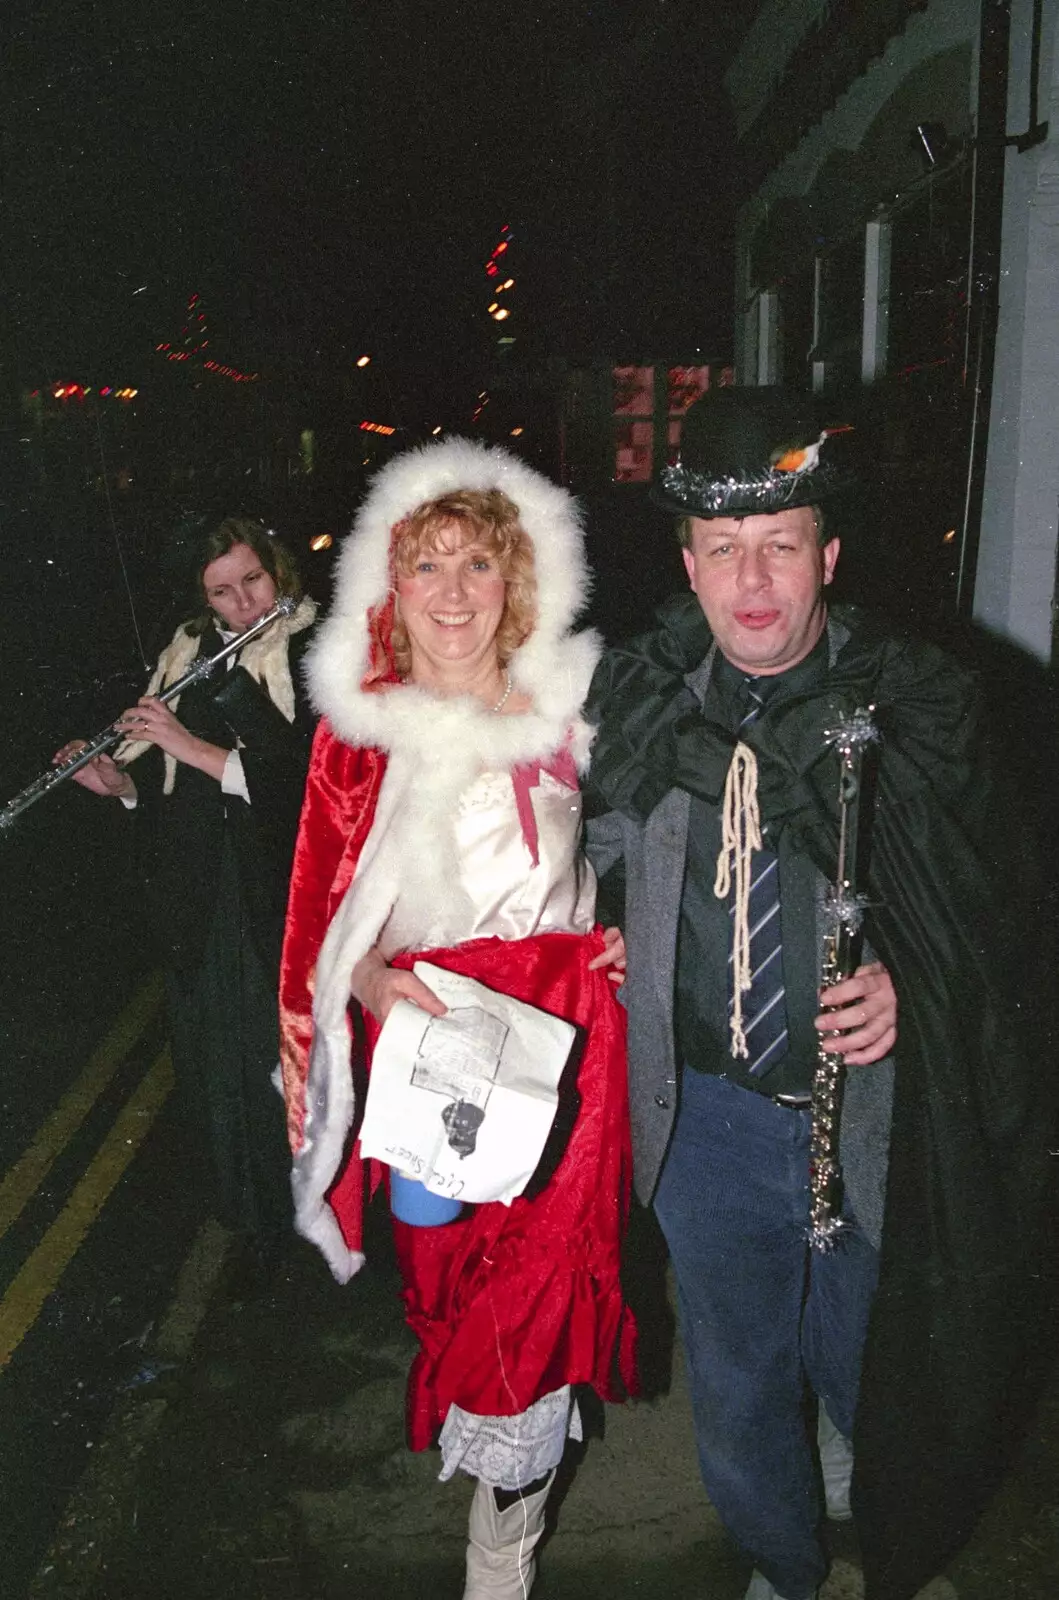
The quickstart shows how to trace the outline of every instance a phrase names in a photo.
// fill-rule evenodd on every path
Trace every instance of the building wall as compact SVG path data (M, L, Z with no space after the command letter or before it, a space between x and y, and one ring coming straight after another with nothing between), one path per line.
M1037 78L1037 124L1049 123L1047 138L1007 147L996 349L989 413L983 508L974 579L973 608L976 621L1046 660L1056 659L1059 643L1055 604L1059 534L1059 0L1038 0L1042 21ZM851 241L861 228L866 248L863 381L870 382L886 369L868 360L872 208L906 194L902 184L888 191L903 124L935 116L960 136L975 136L979 73L977 55L983 0L932 0L908 22L744 204L737 220L735 343L737 382L753 384L800 380L783 369L783 300L788 291L777 279L777 253L762 252L760 240L797 206L819 246L836 243L826 224L837 215L835 197L844 182ZM826 10L826 0L764 0L725 79L741 134L752 127L786 63ZM1012 0L1007 121L1009 138L1025 133L1032 118L1030 89L1035 0ZM878 306L881 347L885 356L886 304ZM960 546L958 592L962 593L964 552ZM966 121L953 126L962 102Z
M980 623L1020 644L1045 661L1054 660L1055 630L1054 604L1059 530L1059 0L1045 0L1038 94L1038 119L1050 123L1048 140L1023 151L1009 146L1006 163L999 316L981 538L973 612ZM1030 120L1029 73L1032 0L1014 0L1012 20L1009 134L1023 134Z
M768 287L754 282L750 267L752 236L771 206L781 200L808 193L823 166L836 151L856 152L884 106L918 67L962 45L976 51L981 0L933 0L925 11L912 17L901 33L889 42L885 55L872 63L790 155L769 176L738 213L736 236L736 365L739 383L758 383L763 377L750 303L756 290ZM768 85L824 7L823 0L771 0L763 7L725 79L741 132L767 97ZM972 57L967 85L968 119L973 113L976 71Z
M737 56L725 75L725 83L735 118L737 137L741 137L767 103L771 82L786 66L797 44L825 9L829 0L768 0L759 9L745 36Z

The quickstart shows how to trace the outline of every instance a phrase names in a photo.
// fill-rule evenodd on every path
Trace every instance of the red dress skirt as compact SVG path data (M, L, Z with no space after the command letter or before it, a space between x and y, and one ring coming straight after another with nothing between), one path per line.
M393 1222L407 1320L420 1343L409 1377L407 1412L409 1443L418 1451L432 1444L451 1404L478 1415L514 1416L565 1384L590 1384L605 1401L620 1400L637 1391L634 1320L623 1298L619 1269L630 1198L631 1157L627 1093L624 1014L605 971L588 971L588 962L603 949L599 931L588 936L553 932L514 942L483 938L451 949L424 951L423 958L560 1017L577 1026L578 1034L560 1086L560 1105L549 1146L526 1194L507 1206L498 1202L473 1206L457 1221L431 1228ZM409 952L392 964L409 968L419 956ZM379 1027L368 1017L370 1052ZM335 1186L349 1186L349 1172Z

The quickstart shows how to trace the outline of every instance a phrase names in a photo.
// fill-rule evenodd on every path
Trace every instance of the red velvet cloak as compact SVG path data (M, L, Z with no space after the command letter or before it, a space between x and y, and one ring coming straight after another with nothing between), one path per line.
M409 1379L408 1418L411 1447L427 1448L453 1402L475 1414L512 1416L565 1383L590 1383L605 1400L635 1392L635 1328L619 1284L620 1245L628 1215L631 1163L626 1081L624 1014L604 973L588 971L588 963L603 947L598 932L589 936L551 933L520 941L481 939L447 950L430 949L428 959L558 1015L578 1026L579 1036L560 1091L559 1145L530 1186L530 1197L470 1208L467 1216L440 1228L417 1228L393 1222L407 1317L421 1344ZM328 924L351 881L373 819L386 762L382 751L350 748L322 724L316 739L295 859L280 988L282 1059L292 1148L297 1152L303 1140L314 964ZM327 1198L349 1248L358 1250L366 1173L354 1145L337 1171ZM367 1018L369 1050L379 1029Z

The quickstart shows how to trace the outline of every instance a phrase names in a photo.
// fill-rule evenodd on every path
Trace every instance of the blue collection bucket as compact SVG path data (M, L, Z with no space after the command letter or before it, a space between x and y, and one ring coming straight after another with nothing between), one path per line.
M390 1173L390 1202L393 1215L400 1221L415 1226L434 1226L454 1221L463 1209L463 1202L431 1192L419 1181L406 1176L392 1167Z

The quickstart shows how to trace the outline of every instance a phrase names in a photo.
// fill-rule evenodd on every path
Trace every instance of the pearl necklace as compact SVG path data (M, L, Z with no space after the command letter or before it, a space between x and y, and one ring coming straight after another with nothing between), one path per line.
M512 679L509 671L506 668L504 672L505 684L503 692L497 702L491 709L491 713L499 713L502 709L510 696L512 689Z

